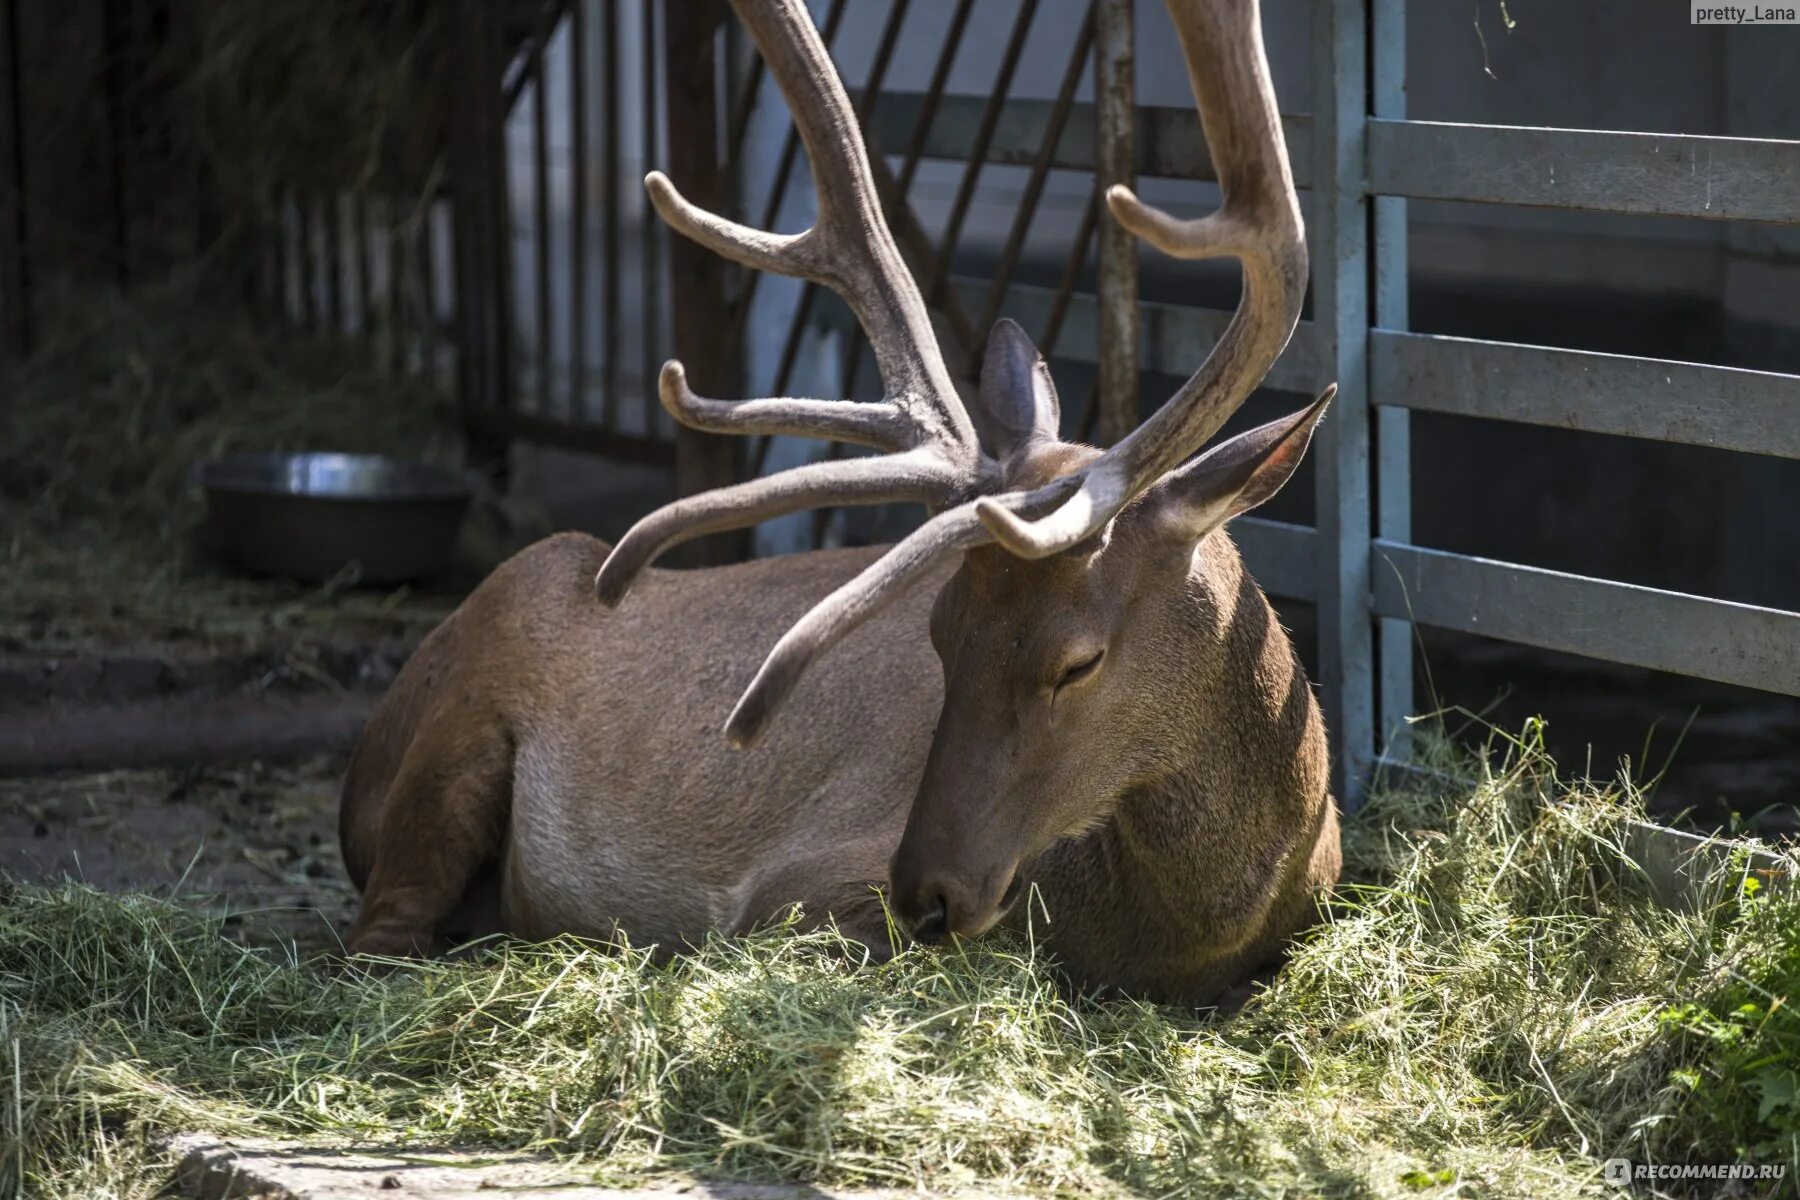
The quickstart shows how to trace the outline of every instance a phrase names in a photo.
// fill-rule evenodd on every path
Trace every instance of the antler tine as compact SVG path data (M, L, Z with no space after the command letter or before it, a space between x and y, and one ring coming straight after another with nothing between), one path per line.
M1304 232L1264 49L1256 0L1169 0L1223 195L1221 210L1200 220L1183 221L1142 203L1129 189L1115 185L1106 196L1110 212L1123 226L1164 252L1187 260L1232 255L1242 261L1244 290L1232 322L1203 364L1164 407L1086 469L1079 488L1048 515L1033 521L1022 519L1015 509L989 498L976 506L983 525L1004 548L1023 557L1042 557L1069 548L1102 529L1133 497L1204 444L1259 384L1291 338L1304 298L1308 269Z
M965 503L933 516L874 563L818 603L780 639L733 710L725 727L731 745L742 749L754 743L811 663L888 602L923 577L945 556L983 543L989 539L976 518L973 503Z
M708 432L827 438L893 452L908 448L914 429L901 407L892 401L856 402L784 398L724 401L697 396L687 385L685 370L679 362L671 360L663 366L658 389L664 407L686 426Z
M671 228L721 255L749 266L830 286L844 297L869 336L887 396L875 404L784 398L725 401L695 395L679 362L665 364L658 387L663 406L683 425L714 432L813 436L863 444L889 453L799 468L679 501L642 519L613 550L595 583L603 603L618 604L637 575L665 549L701 534L748 526L785 513L832 505L914 500L936 506L968 497L997 469L982 457L973 423L962 407L934 334L924 301L887 228L853 107L802 0L733 0L733 7L756 43L771 77L783 92L811 162L819 210L816 225L800 234L776 234L742 225L692 205L660 171L646 176L648 197Z
M773 475L685 497L651 513L633 526L608 555L595 579L596 593L601 603L616 607L640 572L665 550L702 535L742 527L788 513L828 505L853 504L863 505L918 500L940 495L954 486L940 457L930 448L923 447L901 453L871 458L811 462Z

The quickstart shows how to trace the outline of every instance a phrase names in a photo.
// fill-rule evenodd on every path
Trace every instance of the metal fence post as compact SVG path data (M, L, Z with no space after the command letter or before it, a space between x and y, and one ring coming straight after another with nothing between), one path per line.
M507 194L504 137L505 106L498 31L492 22L493 10L484 0L461 0L455 11L451 72L445 80L451 91L451 138L448 158L453 201L455 278L454 287L459 402L467 430L466 452L472 464L503 485L507 474L509 440L495 430L493 415L509 403L511 384L511 277L507 267Z
M1404 760L1409 752L1409 728L1404 722L1414 711L1413 674L1413 626L1408 621L1382 617L1379 622L1378 712L1381 756L1384 761ZM1377 455L1376 525L1378 537L1398 543L1411 543L1410 437L1408 409L1386 405L1375 408ZM1386 196L1372 198L1374 225L1374 325L1384 329L1403 330L1408 327L1408 246L1407 201L1404 197ZM1406 117L1406 0L1372 0L1372 115L1396 120ZM1370 404L1382 404L1371 379ZM1380 561L1373 561L1371 571L1390 570Z
M1098 371L1094 403L1099 407L1095 438L1102 446L1118 443L1138 425L1140 408L1138 271L1136 239L1108 215L1103 215L1099 227L1097 295L1098 343ZM1134 133L1135 112L1133 0L1097 0L1094 50L1096 135L1095 186L1101 194L1114 184L1135 185Z
M682 0L664 7L665 91L667 122L667 171L692 203L711 212L728 210L729 174L719 158L716 42L726 14L721 0ZM667 248L673 319L673 352L686 366L693 389L704 395L734 395L733 366L719 350L732 326L732 312L726 296L726 260L686 238L675 237ZM678 494L685 496L731 484L738 479L738 439L676 427L675 475ZM699 566L736 560L747 539L736 534L699 539L682 548L678 558L684 565Z
M1315 0L1313 29L1314 151L1311 260L1315 326L1321 339L1322 356L1340 387L1333 411L1321 428L1317 457L1317 516L1319 559L1319 652L1326 723L1335 740L1334 785L1342 805L1353 810L1358 805L1374 745L1372 633L1369 574L1370 552L1369 416L1367 382L1369 257L1365 165L1366 119L1365 0Z

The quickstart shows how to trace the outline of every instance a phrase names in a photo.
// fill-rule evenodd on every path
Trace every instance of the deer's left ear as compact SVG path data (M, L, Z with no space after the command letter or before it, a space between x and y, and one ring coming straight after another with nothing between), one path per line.
M1015 321L1004 318L996 322L989 335L980 376L978 402L969 412L984 446L1001 462L1010 463L1029 451L1035 443L1057 441L1060 413L1058 396L1048 368L1028 334Z
M1267 501L1291 478L1309 444L1312 433L1336 392L1334 383L1310 407L1246 432L1216 446L1186 466L1166 476L1150 489L1143 501L1145 515L1173 536L1194 542L1232 518Z

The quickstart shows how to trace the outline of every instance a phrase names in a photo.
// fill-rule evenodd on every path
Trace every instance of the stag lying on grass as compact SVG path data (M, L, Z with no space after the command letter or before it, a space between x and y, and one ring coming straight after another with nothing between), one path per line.
M884 222L852 107L801 0L734 0L788 102L813 163L820 219L801 235L762 233L690 206L658 172L646 181L657 210L675 230L740 263L834 287L867 330L887 390L882 402L705 399L690 392L678 362L664 366L660 398L683 424L719 433L807 435L870 446L883 454L817 463L679 500L641 520L614 549L584 536L551 537L505 563L418 649L364 734L344 787L344 858L365 899L348 948L375 954L423 953L485 906L490 926L533 939L565 932L681 946L714 931L746 931L798 905L883 953L890 947L888 908L910 938L973 937L1011 917L1028 883L1041 891L1037 933L1078 982L1203 1004L1275 957L1340 870L1322 717L1290 645L1222 526L1289 479L1329 398L1188 460L1260 382L1294 331L1308 274L1302 227L1253 0L1169 0L1225 200L1203 221L1174 220L1116 187L1106 197L1113 218L1169 255L1239 258L1245 286L1237 314L1211 354L1168 404L1108 452L1059 440L1057 395L1035 347L1010 321L991 332L974 410L961 406L917 289ZM922 501L933 515L895 547L816 552L703 571L645 571L658 554L682 541L812 507ZM771 630L788 630L757 669Z

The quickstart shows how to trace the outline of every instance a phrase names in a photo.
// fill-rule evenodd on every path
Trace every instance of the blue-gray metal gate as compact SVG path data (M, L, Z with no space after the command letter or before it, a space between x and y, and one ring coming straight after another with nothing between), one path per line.
M1800 614L1422 548L1412 544L1407 414L1419 410L1800 458L1800 376L1408 332L1405 204L1409 198L1800 224L1800 141L1416 122L1405 116L1405 0L1315 0L1313 116L1288 125L1295 160L1311 162L1315 311L1277 373L1340 380L1338 411L1322 430L1316 530L1244 520L1238 533L1258 577L1272 590L1318 601L1326 708L1351 782L1364 780L1383 756L1404 750L1403 719L1413 712L1412 622L1560 651L1800 696Z

